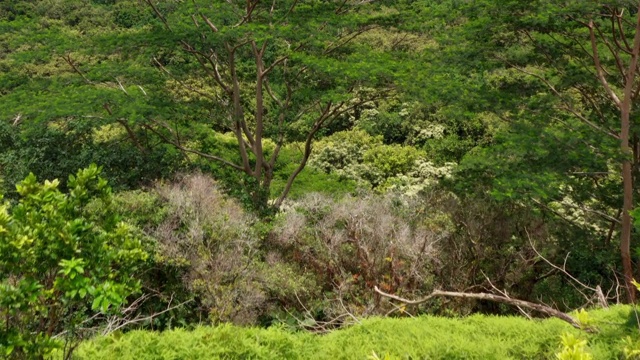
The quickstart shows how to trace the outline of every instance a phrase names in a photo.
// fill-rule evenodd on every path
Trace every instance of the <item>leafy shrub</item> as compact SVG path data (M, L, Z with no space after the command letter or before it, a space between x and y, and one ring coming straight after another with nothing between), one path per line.
M412 147L407 147L394 144L392 145L387 145L377 146L366 151L363 157L364 163L367 163L381 171L384 177L391 177L400 174L407 173L412 170L417 160L424 157L426 155L419 150Z
M391 189L398 192L414 195L433 186L441 179L451 175L454 163L447 163L442 166L437 166L432 162L427 160L425 152L411 146L403 146L396 144L388 145L382 144L382 136L372 136L361 130L354 130L336 133L319 141L316 145L309 162L310 167L354 181L369 188L373 187L382 192Z
M133 331L124 335L116 334L106 337L100 337L81 345L77 353L77 359L101 360L106 359L136 360L155 359L237 359L241 358L264 359L359 359L373 358L373 354L383 359L554 359L560 335L565 333L583 337L589 340L591 351L595 359L616 359L623 355L623 345L619 341L621 335L638 336L632 308L625 306L618 306L610 309L590 312L600 321L601 332L592 334L582 334L557 318L534 322L521 317L496 317L477 315L464 318L447 318L428 316L399 319L367 319L356 325L321 336L302 332L291 333L276 327L267 329L243 328L226 325L215 327L200 327L191 332L180 329L164 332Z
M362 163L364 159L364 155L367 150L377 146L382 145L382 137L374 137L361 130L339 132L334 134L316 142L309 163L310 165L327 172L345 169L354 164Z
M442 166L436 166L432 161L416 160L412 169L406 175L402 174L387 179L380 187L383 191L389 191L398 192L410 197L417 196L428 192L436 187L442 179L450 179L455 167L455 163L447 163Z
M94 165L68 178L69 193L62 193L58 188L59 180L38 183L33 173L16 186L21 200L13 207L6 204L0 206L0 354L17 358L36 358L46 354L60 344L51 337L58 335L70 340L78 335L79 326L95 313L114 311L125 302L127 297L139 290L139 282L134 275L148 255L132 227L113 215L111 191L105 180L99 177L100 170ZM67 352L73 348L64 347Z
M561 336L562 350L555 355L558 360L591 360L592 357L586 350L587 341L579 338L572 334L565 333Z
M404 103L396 96L391 96L390 98L382 100L377 105L365 110L360 113L360 117L356 121L357 128L362 129L375 136L382 135L385 143L389 144L394 143L404 144L408 143L412 144L416 143L415 138L419 137L424 130L428 128L424 123L423 117L426 116L422 113L420 104L416 103Z
M111 125L99 126L94 122L83 119L61 119L47 124L25 124L18 126L12 126L4 122L0 122L0 156L0 170L5 176L5 195L12 198L16 196L14 189L8 188L32 172L39 178L51 179L55 178L60 179L60 187L64 190L66 186L65 178L70 173L95 163L103 168L102 174L116 190L135 188L150 184L156 179L166 177L174 173L178 163L178 154L167 146L157 146L147 149L145 154L134 146L119 125Z

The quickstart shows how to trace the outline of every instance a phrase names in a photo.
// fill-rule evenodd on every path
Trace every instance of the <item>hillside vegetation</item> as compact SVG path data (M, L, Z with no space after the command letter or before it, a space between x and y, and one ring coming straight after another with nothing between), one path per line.
M542 358L637 357L639 349L627 306L605 311L609 304L636 304L640 277L640 191L640 0L375 0L0 0L0 355L13 359L84 358L194 350L174 357L255 357L310 357L538 357ZM593 328L579 309L598 309L592 317L612 318ZM229 347L204 345L207 340L229 336Z
M552 359L561 349L560 336L569 334L586 341L585 353L592 355L594 359L624 358L626 348L633 344L624 340L627 336L637 337L634 311L630 307L619 306L611 309L589 312L591 319L600 329L599 333L590 335L572 328L556 319L533 321L520 317L503 317L476 315L462 318L448 318L425 316L414 318L392 319L370 318L345 329L337 330L326 335L315 335L303 332L292 333L281 327L273 327L268 329L250 328L240 328L230 325L214 327L198 327L192 330L180 329L162 332L135 331L124 334L114 334L82 344L76 353L77 359L226 359L423 359Z

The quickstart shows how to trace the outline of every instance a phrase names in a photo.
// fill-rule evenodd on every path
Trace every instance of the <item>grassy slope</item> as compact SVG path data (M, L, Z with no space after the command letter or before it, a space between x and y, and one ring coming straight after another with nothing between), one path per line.
M551 359L559 348L561 333L571 332L589 340L589 350L596 359L621 358L623 345L622 339L627 336L638 338L637 324L631 307L618 306L608 310L590 311L590 317L601 331L591 335L574 329L565 323L556 319L533 321L517 317L495 317L476 315L459 319L424 316L416 318L392 319L373 318L365 320L360 324L322 336L305 333L293 333L277 328L264 329L235 327L230 325L215 327L201 327L191 331L179 329L162 333L143 331L134 331L126 334L97 338L82 345L76 353L78 359L280 359L375 359L374 353L381 359Z

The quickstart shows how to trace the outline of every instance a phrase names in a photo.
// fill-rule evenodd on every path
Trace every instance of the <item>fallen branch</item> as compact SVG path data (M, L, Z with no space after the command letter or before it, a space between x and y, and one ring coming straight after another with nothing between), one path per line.
M486 300L505 304L522 308L530 309L554 317L558 318L568 323L578 329L589 331L593 329L583 327L576 319L569 315L545 305L533 303L526 301L498 295L486 293L475 293L453 292L437 290L433 290L431 294L424 298L417 300L410 300L391 294L385 293L376 286L373 288L377 293L385 297L410 305L415 305L423 303L435 297L452 297L473 299Z

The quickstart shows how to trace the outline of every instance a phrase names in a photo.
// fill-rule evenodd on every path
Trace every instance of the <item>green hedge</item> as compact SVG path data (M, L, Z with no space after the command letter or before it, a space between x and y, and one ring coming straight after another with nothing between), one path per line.
M118 359L122 360L171 359L377 359L552 359L560 348L560 336L567 332L588 340L588 351L597 359L623 358L624 337L638 338L638 330L633 309L625 306L618 306L607 310L590 311L591 322L599 328L599 333L590 334L574 329L560 320L531 321L521 317L499 317L476 315L464 318L448 318L425 316L415 318L387 319L373 318L365 320L360 324L324 335L317 335L301 332L292 333L280 328L244 328L227 325L215 327L201 327L190 331L179 329L164 332L138 331L101 337L82 344L76 353L76 359Z

